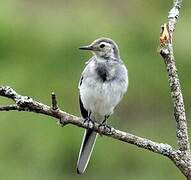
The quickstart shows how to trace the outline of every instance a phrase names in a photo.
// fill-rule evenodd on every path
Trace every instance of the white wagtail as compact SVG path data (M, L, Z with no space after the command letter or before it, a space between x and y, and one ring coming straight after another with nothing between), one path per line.
M107 128L106 122L107 118L112 114L115 107L119 103L127 89L128 85L128 73L126 68L121 59L119 54L119 50L117 44L112 40L108 38L99 38L91 44L87 46L80 47L79 49L84 50L88 50L93 53L93 57L86 63L86 67L82 73L81 78L79 84L79 91L80 93L79 98L80 108L82 116L90 129L85 130L77 164L77 173L82 174L85 170L89 161L96 139L97 133L91 130L94 121L100 123L100 127Z

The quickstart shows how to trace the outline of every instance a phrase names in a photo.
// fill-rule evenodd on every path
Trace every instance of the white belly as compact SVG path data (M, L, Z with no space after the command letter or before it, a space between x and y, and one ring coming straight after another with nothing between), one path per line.
M126 90L126 86L123 86L123 84L115 82L116 81L104 81L106 82L99 81L95 81L95 80L91 78L87 78L82 84L80 87L80 94L82 102L86 110L91 111L91 113L96 115L104 117L105 115L109 115L112 114L114 109L119 102L121 100L122 96Z

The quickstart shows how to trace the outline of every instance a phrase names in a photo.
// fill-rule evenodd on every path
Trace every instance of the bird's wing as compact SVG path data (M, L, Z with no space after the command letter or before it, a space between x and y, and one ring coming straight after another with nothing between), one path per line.
M80 94L79 97L79 101L81 114L84 119L86 119L88 116L88 112L84 107L82 102L81 99Z
M81 99L80 93L79 95L79 99L80 111L83 118L86 119L88 116L88 111L85 109ZM79 82L78 88L80 88L81 84L82 86L83 78L83 72Z
M86 64L86 66L81 75L80 80L78 86L79 89L82 83L83 83L84 75L85 73L87 76L88 72L87 74L88 66L89 65L91 61L95 59L94 55L93 57L88 60L85 64Z
M95 142L96 141L97 133L90 129L86 129L84 135L82 142L80 151L77 164L77 172L80 174L82 174L85 170L90 158ZM86 77L88 73L88 66L90 62L95 58L93 56L87 63L86 61L86 66L82 74L79 82L79 86L77 87L81 88L80 87L83 83L83 81ZM80 95L79 96L79 101L81 114L84 119L86 119L88 116L88 111L85 109L82 101Z
M97 133L90 129L86 129L84 133L84 134L81 146L77 163L77 172L78 174L82 174L85 170L89 161L92 152L96 141ZM81 114L84 119L88 118L88 112L84 107L80 97L79 95L79 101Z
M78 86L79 90L81 85L82 85L84 77L84 74L86 74L85 79L86 77L88 73L87 74L88 69L88 65L91 61L95 59L94 55L93 57L89 59L86 63L86 66L83 72L82 73ZM80 95L79 96L79 101L81 114L84 119L86 119L88 116L88 111L84 108Z
M96 141L97 133L90 129L86 129L84 133L84 134L80 150L77 165L77 172L78 174L82 174L85 170L90 158L95 142ZM81 114L84 119L88 118L88 111L84 108L80 95L79 96L79 101ZM79 83L79 87L80 87L83 81L83 76L82 76Z

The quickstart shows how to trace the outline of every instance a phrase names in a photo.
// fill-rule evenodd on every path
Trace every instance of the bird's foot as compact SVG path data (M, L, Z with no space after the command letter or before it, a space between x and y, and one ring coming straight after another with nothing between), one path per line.
M105 123L101 123L98 127L100 131L106 131L108 134L112 134L112 130L114 129ZM101 135L102 135L102 134L101 133Z
M84 121L84 124L87 128L92 129L94 126L94 120L93 122L90 118L86 118Z

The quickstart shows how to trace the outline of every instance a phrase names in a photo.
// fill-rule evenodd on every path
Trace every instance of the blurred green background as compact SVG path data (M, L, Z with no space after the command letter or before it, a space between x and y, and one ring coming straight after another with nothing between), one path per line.
M162 59L157 52L159 37L160 25L166 21L167 13L172 5L172 1L132 0L125 1L121 0L100 0L94 1L82 0L1 0L0 6L0 85L10 85L21 94L30 96L46 104L50 104L50 94L53 90L57 94L59 106L65 111L79 116L78 97L78 81L86 60L92 55L78 50L79 45L85 45L102 36L109 37L115 40L120 48L121 56L129 70L129 80L130 84L128 92L108 122L115 127L143 137L147 137L156 141L168 143L176 147L175 125L166 70ZM185 178L168 159L142 149L106 137L98 138L90 163L85 174L81 176L76 175L76 163L83 133L83 129L69 125L63 128L59 127L52 118L36 114L20 112L0 112L0 179L13 180L61 180L65 179L76 180L98 180L126 180L181 180ZM180 19L176 30L174 42L178 69L184 95L190 128L190 119L191 91L190 80L191 64L190 60L191 54L190 48L191 44L190 34L191 30L191 20L190 1L184 1ZM12 102L0 97L0 105Z

